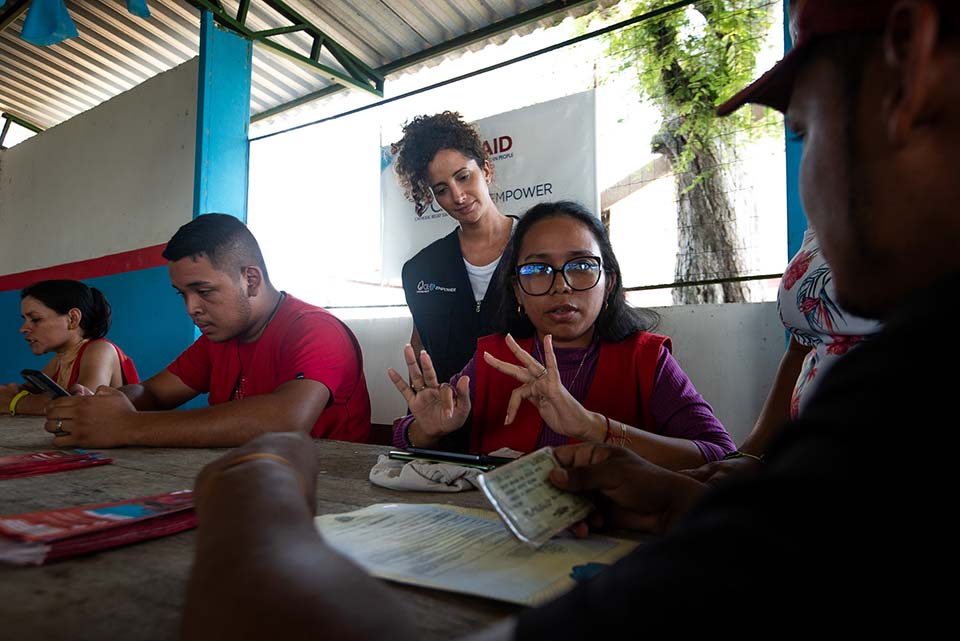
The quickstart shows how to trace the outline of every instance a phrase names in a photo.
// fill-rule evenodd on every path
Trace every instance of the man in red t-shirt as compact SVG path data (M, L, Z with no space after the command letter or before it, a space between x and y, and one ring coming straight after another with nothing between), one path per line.
M46 429L57 435L53 444L62 446L109 447L128 445L177 447L222 447L239 445L260 434L273 431L299 431L321 438L366 442L370 427L370 402L363 373L361 349L352 332L332 314L277 290L271 285L257 241L241 221L224 214L206 214L179 228L162 253L169 262L170 281L185 301L187 313L203 335L164 370L139 385L97 388L96 393L75 385L70 396L53 403L48 410ZM209 393L209 408L170 411L202 393Z

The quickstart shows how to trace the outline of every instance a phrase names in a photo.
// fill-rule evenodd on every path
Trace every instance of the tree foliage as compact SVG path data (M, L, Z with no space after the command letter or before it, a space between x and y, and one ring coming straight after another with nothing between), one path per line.
M764 38L772 23L775 0L697 0L687 7L668 12L612 34L609 39L608 53L620 62L620 71L636 72L638 90L643 97L658 105L665 119L676 119L675 133L688 143L680 160L682 169L691 162L695 151L740 130L755 130L757 124L748 108L725 118L715 116L716 107L755 78L757 57L764 44ZM665 6L664 0L633 0L630 15L639 16Z
M715 115L716 106L754 79L757 56L772 22L776 0L697 0L689 5L642 21L609 36L608 55L618 61L620 72L635 73L640 96L658 106L662 116L661 128L651 141L651 150L666 155L676 178L678 202L678 252L675 278L681 282L742 275L733 206L729 197L723 169L735 150L728 143L736 132L762 132L773 119L757 119L749 108L723 119ZM728 283L721 286L700 286L673 290L675 303L716 302L737 302L745 300L745 290L740 283ZM627 5L632 16L641 16L669 4L663 0L634 0Z

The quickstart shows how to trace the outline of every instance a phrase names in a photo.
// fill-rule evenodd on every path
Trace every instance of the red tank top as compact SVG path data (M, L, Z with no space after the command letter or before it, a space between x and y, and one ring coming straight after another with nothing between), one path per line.
M139 376L132 359L125 354L117 345L104 338L90 340L82 345L73 364L66 388L68 388L76 383L79 377L82 358L85 351L90 344L97 341L104 341L111 345L116 350L120 363L122 379L122 384L135 384L140 382ZM55 380L59 375L59 368L54 375Z

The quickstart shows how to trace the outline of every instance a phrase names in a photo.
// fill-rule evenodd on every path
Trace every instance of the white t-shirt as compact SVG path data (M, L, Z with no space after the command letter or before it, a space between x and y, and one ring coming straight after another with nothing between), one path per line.
M492 262L482 266L476 266L471 264L464 258L463 260L476 302L481 302L484 298L490 282L503 254L501 254ZM514 217L511 233L515 230L518 220Z
M486 265L480 266L474 266L465 259L464 263L476 302L482 301L485 295L492 277L500 261L502 254L492 262Z

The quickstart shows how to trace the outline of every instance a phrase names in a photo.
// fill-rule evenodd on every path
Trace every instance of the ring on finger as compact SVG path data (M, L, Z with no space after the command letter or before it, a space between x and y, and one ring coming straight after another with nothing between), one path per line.
M539 379L546 375L548 370L546 369L548 368L543 368L541 372L537 374L534 378Z

